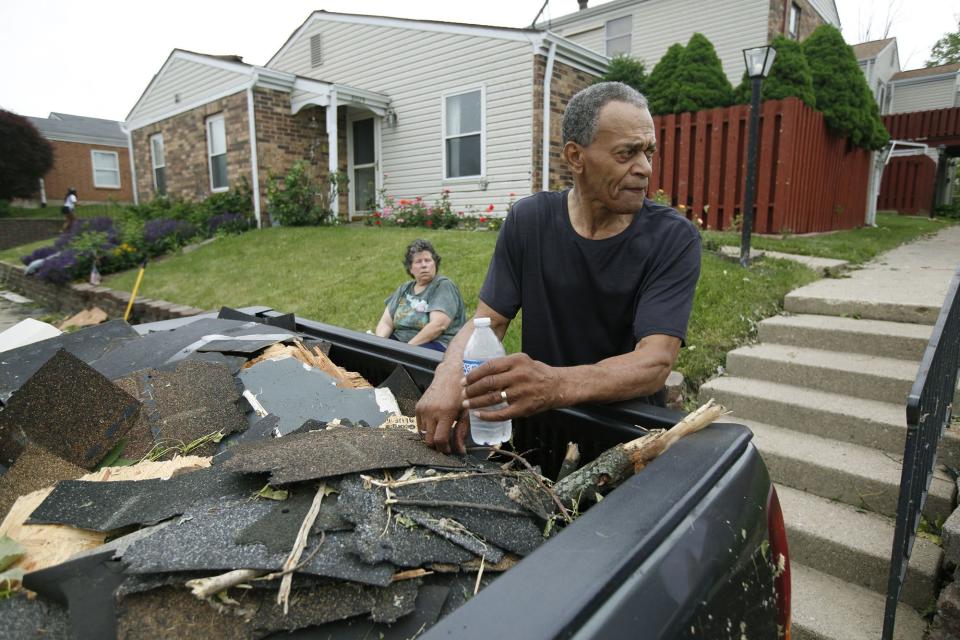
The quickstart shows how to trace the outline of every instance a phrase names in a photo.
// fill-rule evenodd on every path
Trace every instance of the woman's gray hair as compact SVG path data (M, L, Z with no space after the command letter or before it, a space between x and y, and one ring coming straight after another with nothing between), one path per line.
M404 258L404 265L408 275L413 276L411 269L413 262L414 256L418 253L428 250L431 254L435 263L438 272L441 260L439 255L429 241L422 239L416 239L407 246Z
M635 89L621 82L599 82L580 91L572 97L565 109L562 122L562 144L574 142L584 147L588 146L596 136L600 111L605 104L614 101L624 102L648 111L648 102L644 95Z

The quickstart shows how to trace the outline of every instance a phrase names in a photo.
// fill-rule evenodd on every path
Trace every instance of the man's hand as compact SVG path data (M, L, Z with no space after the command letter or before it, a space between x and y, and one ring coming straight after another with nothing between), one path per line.
M503 357L491 359L470 372L463 381L462 408L475 410L500 404L504 401L502 392L506 392L507 407L494 411L481 411L476 414L484 420L497 421L532 415L549 409L570 404L565 398L559 370L531 358L522 352Z
M449 454L451 450L461 454L466 454L465 441L469 428L469 417L462 405L462 387L460 383L462 371L438 368L433 381L416 405L416 415L417 423L427 445Z

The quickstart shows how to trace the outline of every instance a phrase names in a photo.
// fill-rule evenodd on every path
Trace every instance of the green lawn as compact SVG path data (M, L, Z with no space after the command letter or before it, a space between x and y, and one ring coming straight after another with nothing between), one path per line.
M22 264L20 258L29 254L36 249L46 246L52 245L55 239L51 238L3 250L0 250L0 261L10 262L18 265Z
M497 235L490 232L404 230L355 227L269 229L221 239L191 253L150 264L141 287L141 295L211 309L223 304L234 307L263 304L282 311L362 331L373 329L383 309L384 299L407 277L402 266L403 250L409 241L420 236L430 239L442 257L441 272L453 279L461 289L470 314L475 308L478 294ZM713 254L706 254L692 318L687 348L682 352L678 367L695 386L710 377L723 361L726 352L750 337L758 319L777 313L785 293L816 278L814 272L794 264L775 260L757 262L749 271ZM136 274L130 272L105 278L105 286L130 291ZM520 350L520 319L512 324L505 341L508 351Z
M272 228L220 239L193 252L150 263L139 295L210 309L225 306L268 305L278 310L362 331L373 329L383 309L384 299L407 277L401 264L404 247L417 236L431 239L442 257L441 271L458 283L470 313L475 309L477 297L497 235L491 232L440 231L343 226L315 228ZM806 268L782 260L757 260L748 271L714 253L705 252L686 348L681 352L678 367L695 387L713 375L724 360L726 352L750 339L759 320L779 312L785 293L817 278ZM860 262L904 242L942 228L950 222L880 214L877 227L804 237L753 238L756 247L803 254L842 258ZM105 277L105 286L130 291L136 274L129 272ZM508 351L520 350L520 319L516 320L504 340ZM13 261L49 240L0 252L0 259ZM707 236L724 244L738 244L736 233L712 233Z
M878 254L921 236L936 232L948 225L957 223L957 221L944 218L926 218L898 215L894 213L879 213L877 217L877 227L857 229L805 236L788 235L782 236L753 236L750 243L753 248L846 260L855 264L869 260ZM707 231L704 236L723 245L740 246L740 233Z
M61 204L49 205L45 207L30 208L26 207L10 207L5 210L0 208L0 218L62 219ZM111 216L122 209L125 205L113 204L78 204L76 210L77 217L88 217Z

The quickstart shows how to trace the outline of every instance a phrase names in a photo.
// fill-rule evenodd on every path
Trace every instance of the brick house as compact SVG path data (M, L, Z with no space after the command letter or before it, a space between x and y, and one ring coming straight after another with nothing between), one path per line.
M126 129L130 132L138 196L146 200L160 193L197 199L248 181L254 191L257 221L265 220L263 197L268 173L284 173L297 159L309 162L320 176L339 170L347 174L350 184L334 206L345 220L368 212L381 188L398 198L422 197L430 202L448 188L455 209L482 211L493 205L502 215L511 199L569 181L557 157L562 110L569 97L604 73L608 58L546 31L319 12L312 13L265 66L249 65L236 56L213 56L175 49L127 116ZM545 111L543 95L551 96Z
M840 21L835 0L734 0L730 2L703 2L699 0L616 0L592 7L584 0L580 0L578 11L538 23L538 27L546 29L609 57L624 53L643 61L649 73L671 45L678 42L685 44L694 31L702 33L711 41L730 81L735 85L739 83L744 71L743 49L768 43L778 34L802 41L822 24L831 24L839 29Z
M80 203L104 203L109 202L128 203L134 201L128 147L128 139L121 127L121 122L52 112L47 118L28 117L28 119L51 144L54 152L54 165L40 181L38 198L41 203L60 204L69 188L77 188Z

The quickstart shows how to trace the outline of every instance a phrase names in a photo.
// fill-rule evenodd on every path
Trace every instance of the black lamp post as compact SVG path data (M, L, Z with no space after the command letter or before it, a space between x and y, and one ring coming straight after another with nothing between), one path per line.
M769 73L776 55L776 50L769 45L743 50L747 74L751 81L752 86L748 146L746 183L742 227L740 263L743 267L749 266L751 234L752 230L756 195L757 149L759 141L758 129L761 104L760 98L762 81Z

